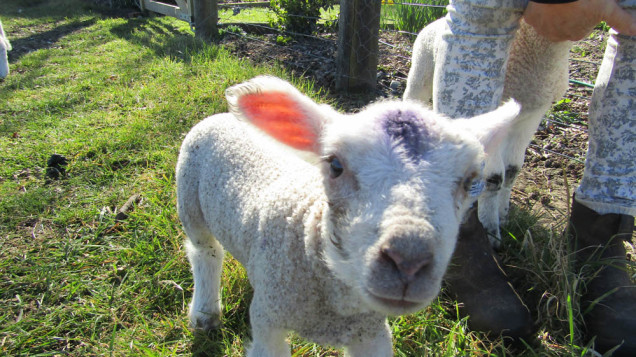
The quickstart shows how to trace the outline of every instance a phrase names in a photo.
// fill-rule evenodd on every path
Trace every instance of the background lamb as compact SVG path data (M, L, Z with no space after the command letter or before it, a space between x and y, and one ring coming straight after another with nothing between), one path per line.
M5 78L9 73L9 68L8 61L7 52L11 50L11 45L3 29L2 23L0 20L0 78Z
M572 43L568 41L555 43L549 41L536 33L532 27L522 20L512 45L506 72L503 96L504 100L512 98L521 104L521 111L509 134L499 147L500 150L491 153L486 161L485 174L487 182L487 188L479 199L479 219L487 230L493 246L498 247L501 241L499 226L507 219L511 190L515 179L524 161L525 150L545 114L553 103L561 98L567 89L568 83L568 57ZM432 88L436 53L443 32L449 30L444 18L434 22L421 31L415 42L411 67L404 96L405 100L419 100L428 105L432 99L434 88Z
M231 113L214 115L195 126L184 140L177 165L178 212L188 237L186 247L193 271L195 289L189 313L192 327L206 329L220 325L221 304L219 287L224 248L245 266L254 291L250 312L253 340L247 354L251 356L290 356L285 337L290 330L318 343L345 347L349 356L392 356L392 342L386 316L413 312L422 309L436 296L455 244L460 221L483 187L481 172L486 151L493 151L518 113L518 105L510 103L493 112L468 120L447 120L415 103L391 102L377 103L354 115L343 115L326 106L317 104L286 82L272 77L259 77L231 88L226 93ZM270 137L295 149L306 151L321 159L318 166L311 165L273 141ZM240 119L248 120L270 136L265 135Z

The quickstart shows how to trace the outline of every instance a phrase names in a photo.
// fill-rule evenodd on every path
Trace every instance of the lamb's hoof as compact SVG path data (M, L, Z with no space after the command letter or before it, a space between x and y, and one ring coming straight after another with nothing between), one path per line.
M210 313L198 312L190 315L190 327L195 330L206 331L211 331L219 329L222 325L219 313Z
M487 229L487 233L488 239L492 247L497 251L499 251L501 247L502 238L501 237L499 229L498 228L493 230L491 229Z

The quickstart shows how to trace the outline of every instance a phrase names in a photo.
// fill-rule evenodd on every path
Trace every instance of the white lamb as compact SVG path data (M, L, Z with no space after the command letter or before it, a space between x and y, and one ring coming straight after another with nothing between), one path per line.
M497 151L491 153L486 161L485 174L487 185L486 189L479 199L478 207L479 218L489 234L490 240L494 247L499 247L501 240L499 226L504 223L507 217L512 186L523 163L526 148L545 114L553 103L562 97L568 86L568 58L572 42L552 42L537 34L531 26L522 21L513 42L506 72L503 95L504 101L512 98L521 105L521 111L510 132ZM404 100L418 100L428 105L432 98L434 88L432 88L436 54L436 50L440 45L441 35L449 30L447 22L442 18L425 27L418 36L414 45L412 63L404 96Z
M2 23L0 20L0 79L5 78L9 73L9 67L7 53L9 51L12 49L11 45L3 29Z
M392 340L386 316L409 313L422 309L438 294L440 284L455 245L460 221L483 187L481 172L486 149L491 150L506 133L510 122L518 113L518 105L510 103L493 112L468 120L448 120L425 109L418 103L392 102L377 103L354 115L340 114L328 106L317 104L283 80L271 77L258 77L226 90L230 113L214 115L197 124L183 141L177 166L178 211L188 238L186 246L194 277L194 294L189 314L193 328L209 329L219 327L221 311L220 281L224 248L245 266L254 291L250 312L253 339L247 356L291 356L285 335L291 330L317 343L344 347L349 356L392 356ZM280 144L311 153L319 159L319 165L311 165Z

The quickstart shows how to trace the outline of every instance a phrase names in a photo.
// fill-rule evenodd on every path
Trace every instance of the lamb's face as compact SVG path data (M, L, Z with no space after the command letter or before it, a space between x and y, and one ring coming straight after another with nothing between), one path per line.
M452 132L450 123L416 106L405 105L398 110L395 105L378 104L356 115L335 121L327 127L322 140L324 182L330 209L325 223L329 232L326 253L326 259L336 275L359 293L372 309L389 314L400 314L414 312L426 306L439 292L441 281L453 251L460 222L467 209L476 198L475 189L481 181L481 167L483 159L483 149L476 139L456 130Z
M325 257L334 274L354 289L375 310L390 314L401 314L415 311L427 305L436 295L453 250L460 222L470 204L475 201L483 184L481 174L485 150L490 153L505 134L519 111L518 104L509 103L492 112L466 120L447 120L414 103L404 102L387 102L374 105L353 116L343 116L327 106L318 105L285 81L264 75L230 88L226 92L230 112L239 118L246 119L278 141L293 148L322 156L325 191L329 202L329 213L323 217L322 231L326 246Z

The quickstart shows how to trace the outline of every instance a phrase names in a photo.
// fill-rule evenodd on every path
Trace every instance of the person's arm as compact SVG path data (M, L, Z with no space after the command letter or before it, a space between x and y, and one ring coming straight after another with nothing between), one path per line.
M615 0L565 0L531 0L524 13L524 18L527 23L534 27L538 33L553 41L579 40L589 34L598 23L604 21L619 33L636 37L636 18L619 6Z

